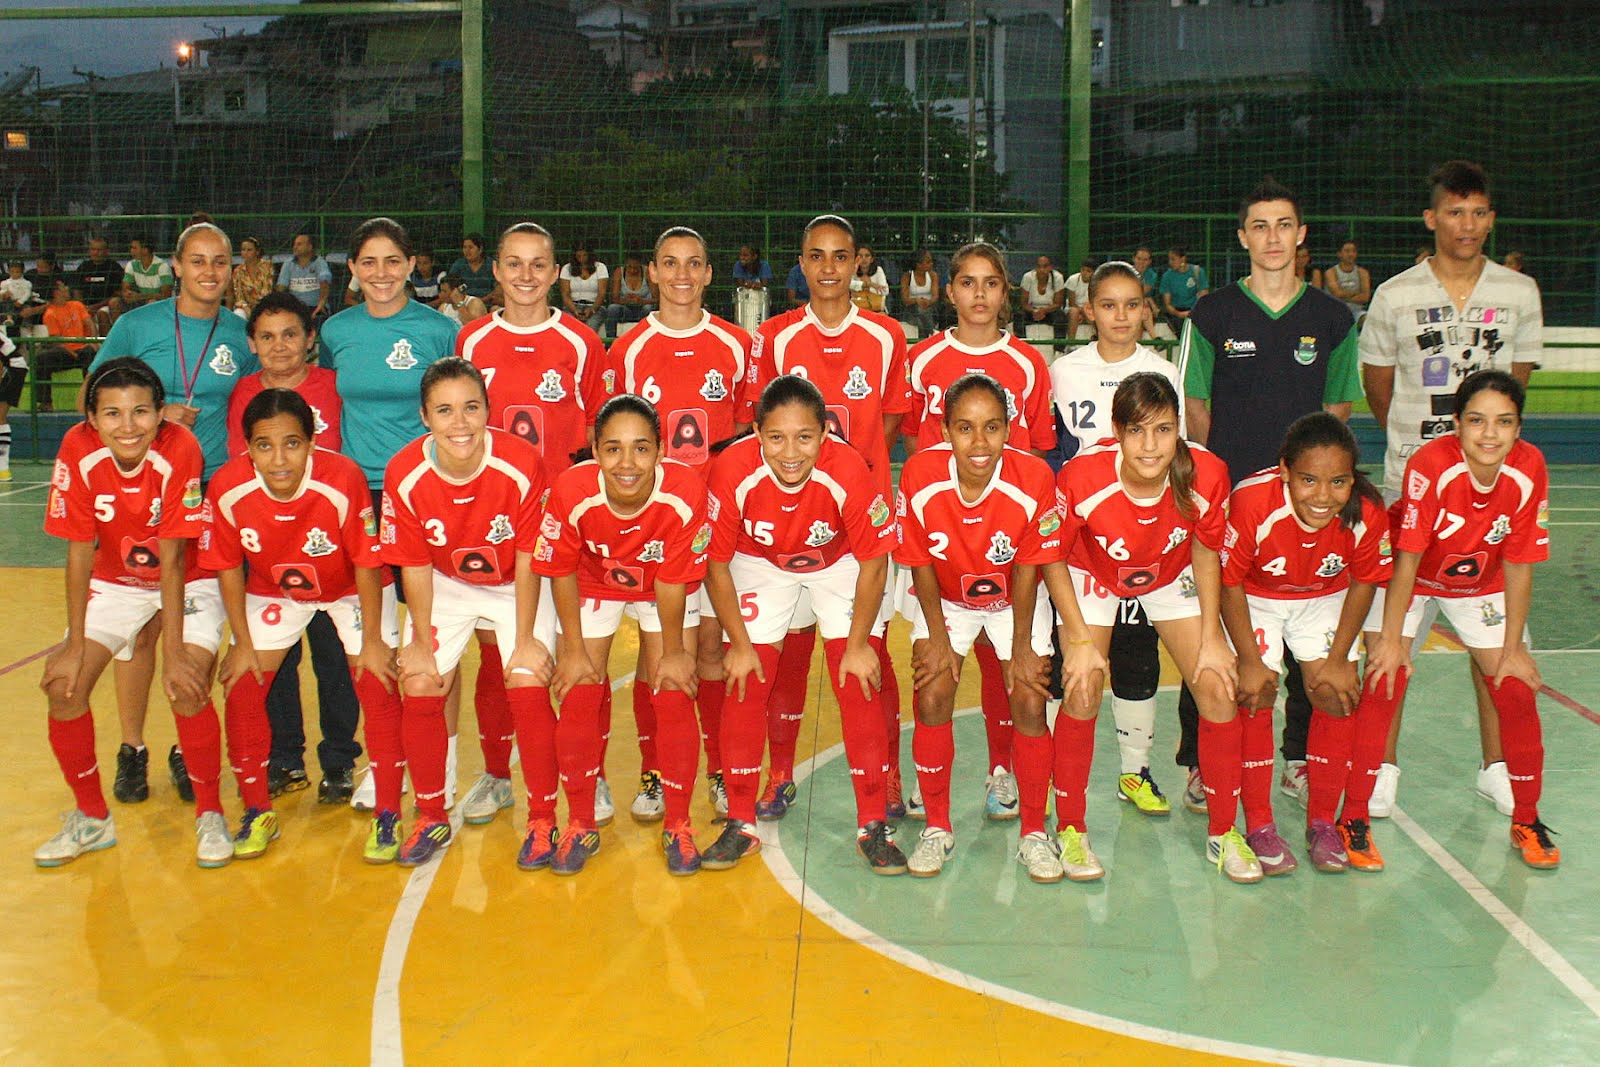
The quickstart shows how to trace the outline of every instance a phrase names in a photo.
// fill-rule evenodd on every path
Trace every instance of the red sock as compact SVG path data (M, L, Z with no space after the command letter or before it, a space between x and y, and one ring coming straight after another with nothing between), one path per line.
M402 740L420 818L425 822L438 822L447 819L444 804L448 736L444 713L445 696L406 696L402 697Z
M275 672L264 672L259 684L252 673L246 673L237 680L225 698L224 721L230 765L236 777L242 801L246 809L271 810L272 806L267 777L271 745L271 730L266 709L266 695L271 686Z
M1078 719L1062 713L1056 719L1053 743L1053 771L1058 829L1073 828L1081 832L1086 832L1086 790L1094 753L1096 719Z
M598 734L598 748L595 769L598 776L603 778L612 724L613 692L610 677L603 677L601 685L603 690L598 714L595 721Z
M1006 690L1003 672L996 652L989 643L980 640L974 646L980 671L981 697L988 747L988 763L985 769L989 771L998 766L1012 770L1013 724L1009 694Z
M633 684L633 706L642 771L661 770L657 741L658 733L658 717L652 688L648 683L636 680ZM605 719L606 731L609 735L610 719L608 714Z
M761 760L767 733L767 708L779 661L779 650L772 645L755 645L755 649L767 681L761 683L753 672L746 680L744 699L740 700L729 694L722 707L720 723L720 748L724 761L722 769L728 797L729 818L750 824L756 821L755 807L760 787Z
M1501 733L1501 744L1514 799L1513 822L1529 824L1539 821L1537 808L1541 793L1544 756L1541 722L1538 716L1535 693L1526 684L1516 678L1508 678L1497 688L1490 682L1489 691L1498 715Z
M367 672L353 684L360 704L366 746L375 786L375 811L400 811L404 773L406 768L405 746L402 737L402 700L398 687L391 692L377 675Z
M665 826L669 828L688 823L690 819L690 806L699 764L700 741L693 703L687 694L679 690L667 689L654 692L654 702L658 720L659 735L657 747L664 794Z
M220 799L221 754L221 726L213 704L209 699L201 710L192 716L175 715L178 737L195 795L195 811L198 816L210 811L219 812L223 810Z
M1012 750L1019 795L1020 832L1023 836L1035 832L1044 832L1053 758L1053 743L1049 732L1038 736L1028 736L1019 731L1012 734Z
M884 717L879 693L864 697L859 679L851 676L843 686L839 685L839 666L847 644L846 639L832 639L823 643L829 678L840 706L842 732L856 800L858 826L886 819L887 754L885 745Z
M509 763L511 748L515 737L513 720L505 684L500 648L496 645L480 645L480 664L475 683L475 704L480 745L484 757L485 772L496 778L506 779L510 777Z
M582 829L594 829L595 788L600 762L600 715L609 686L602 683L573 686L561 706L555 732L556 750L560 779L568 800L570 827Z
M77 809L92 818L104 820L110 813L102 791L95 749L94 725L92 711L70 720L48 719L50 744L66 781L74 795Z
M816 642L816 631L812 630L788 633L778 659L775 672L770 676L772 683L767 712L767 726L770 751L771 778L784 782L794 778L795 754L806 700L809 675Z
M530 822L537 818L554 819L559 785L556 751L556 720L548 687L528 686L508 688L507 694L513 719L528 802L528 817Z
M1244 724L1238 716L1225 724L1201 718L1198 725L1198 756L1207 799L1208 831L1209 836L1219 836L1233 828L1238 810L1242 776Z
M955 749L951 722L935 726L917 722L913 728L912 754L929 827L951 831L950 808L950 791L951 769Z
M717 773L723 770L721 751L720 722L726 698L726 685L724 680L700 680L696 700L699 715L700 733L705 749L707 774Z
M1331 822L1335 819L1340 797L1344 791L1350 772L1350 761L1355 722L1354 716L1337 717L1314 708L1309 728L1307 748L1308 794L1308 822L1322 821Z
M1393 698L1385 695L1387 681L1380 683L1375 690L1369 685L1364 685L1361 700L1354 715L1355 723L1351 754L1351 768L1346 784L1345 800L1341 817L1343 821L1368 819L1370 798L1375 787L1376 776L1383 759L1393 718L1404 699L1411 675L1404 673L1396 681Z
M899 775L901 760L901 741L902 729L899 687L894 665L882 640L875 639L880 666L881 684L879 695L886 731L886 752L890 772Z
M1271 800L1274 766L1274 737L1272 708L1249 710L1240 707L1237 718L1242 724L1242 760L1241 799L1247 831L1257 829L1274 821Z

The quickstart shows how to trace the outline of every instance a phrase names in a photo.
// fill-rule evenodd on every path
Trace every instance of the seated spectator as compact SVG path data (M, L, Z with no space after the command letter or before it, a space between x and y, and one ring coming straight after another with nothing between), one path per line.
M604 294L609 276L607 266L594 258L593 249L595 242L583 241L574 248L571 260L561 268L559 277L563 304L570 313L597 330L603 324Z
M1144 305L1141 324L1141 340L1155 338L1155 328L1160 312L1158 296L1161 271L1154 264L1152 251L1148 245L1142 245L1137 248L1132 261L1133 266L1141 281L1144 292Z
M776 279L768 262L761 258L759 247L748 244L741 247L732 271L734 284L733 303L733 317L735 322L752 333L767 316L771 297L770 288Z
M866 310L886 312L889 287L884 270L877 260L870 246L861 243L857 250L855 271L851 279L851 299L856 306Z
M33 285L25 276L25 264L18 259L8 265L8 276L4 281L0 281L0 315L8 329L22 323L22 310L33 303Z
M1351 239L1340 246L1337 263L1330 267L1325 273L1325 288L1328 293L1345 304L1354 316L1358 328L1362 325L1367 311L1373 288L1370 273L1367 268L1360 266L1357 261L1358 253L1357 243Z
M1060 272L1054 270L1050 256L1040 255L1036 261L1035 269L1024 273L1020 282L1022 297L1015 319L1015 332L1017 336L1026 339L1026 330L1029 325L1040 324L1052 326L1064 326L1067 320L1063 309L1066 298L1066 282Z
M620 270L611 280L610 304L606 309L604 321L606 336L615 339L618 326L623 323L638 323L655 308L655 291L647 274L642 257L635 252L627 256Z
M439 282L440 296L437 309L459 326L472 322L488 314L488 310L483 300L470 294L467 290L465 280L451 273L442 276Z
M322 319L330 315L329 297L332 285L332 272L326 261L317 252L312 236L303 231L293 238L293 258L284 262L278 276L277 289L290 293L311 309L314 321Z
M122 264L110 256L108 242L103 238L90 238L88 257L80 262L72 280L76 298L82 301L96 320L97 334L103 336L109 332L109 327L123 309L121 294L125 271Z
M1098 260L1089 258L1082 261L1079 272L1067 278L1065 286L1068 303L1068 339L1076 338L1078 327L1087 320L1086 309L1088 301L1088 287L1089 281L1099 264Z
M899 318L917 329L919 337L926 338L938 330L938 313L941 285L939 274L935 269L932 253L925 248L914 252L911 269L902 274L900 284L902 309Z
M810 301L810 291L797 255L796 262L787 275L785 285L785 292L788 308L791 309L805 306Z
M43 312L50 299L57 281L65 280L63 274L58 270L54 256L41 252L36 255L34 267L23 274L24 279L30 283L32 288L31 302L21 312L24 322L37 327L42 319ZM35 335L43 335L42 329L35 329Z
M432 254L428 252L418 252L415 256L415 266L409 278L414 299L430 306L437 306L440 296L440 281L446 274L435 266Z
M494 275L492 262L487 255L485 237L480 233L473 232L466 235L462 241L462 256L453 262L447 273L460 279L468 294L487 301L495 291L497 284Z
M1518 273L1524 273L1524 252L1514 250L1507 252L1502 261L1502 265L1508 269Z
M1324 284L1324 273L1311 265L1312 255L1308 246L1301 244L1296 248L1295 269L1296 276L1309 286L1317 288L1322 288Z
M51 299L42 309L42 319L49 336L60 338L90 338L98 336L93 317L82 302L72 299L70 286L65 279L57 279L51 290ZM38 353L35 362L35 373L40 381L48 383L56 373L68 370L87 370L98 349L98 345L80 341L64 342L42 348ZM52 388L48 384L39 394L38 411L52 411Z
M1161 279L1161 291L1164 313L1175 331L1181 331L1183 323L1188 317L1198 299L1209 291L1208 277L1204 268L1189 263L1186 247L1176 245L1168 253L1168 269Z
M148 238L137 238L130 241L129 251L131 259L124 268L122 301L130 308L169 298L173 292L174 277L169 264L155 256L153 248Z
M274 289L274 272L271 263L263 258L263 248L260 238L249 236L242 239L239 246L241 263L233 269L230 281L230 298L232 310L239 315L247 318L254 305Z

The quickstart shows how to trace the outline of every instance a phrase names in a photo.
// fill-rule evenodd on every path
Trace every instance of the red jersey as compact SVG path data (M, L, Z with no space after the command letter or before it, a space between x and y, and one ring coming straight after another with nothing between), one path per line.
M654 489L642 510L624 519L609 507L599 465L593 461L575 465L556 479L545 508L533 557L533 569L542 576L559 577L576 573L581 598L611 601L655 601L655 582L687 585L692 592L703 578L711 536L704 483L690 467L666 458L657 465Z
M1178 509L1170 485L1164 486L1159 497L1140 501L1129 496L1120 481L1121 448L1116 442L1108 442L1080 452L1062 468L1057 482L1064 501L1065 530L1063 538L1069 564L1090 573L1098 583L1120 597L1132 597L1175 581L1192 559L1191 536L1219 553L1224 544L1229 484L1227 465L1204 447L1189 444L1195 468L1192 494L1198 517L1186 518Z
M935 333L912 348L909 355L910 379L913 407L902 422L901 432L915 439L918 450L943 443L944 394L957 379L969 373L984 373L996 379L1006 391L1010 431L1007 444L1018 449L1048 451L1057 445L1048 366L1034 347L1004 330L996 343L983 348L970 347L956 340L952 329Z
M431 434L410 443L389 462L385 475L380 556L384 563L400 566L432 565L439 573L473 584L506 585L515 581L515 553L533 550L547 481L535 448L520 437L491 427L487 430L484 457L477 472L461 482L443 475L434 464Z
M572 316L556 310L542 323L528 328L511 325L497 311L468 323L457 336L456 354L477 366L485 378L490 406L490 425L510 432L534 445L544 464L546 476L552 478L571 466L571 455L587 445L587 430L612 390L604 345L593 329Z
M302 396L312 408L317 447L337 451L341 450L342 442L340 427L342 403L336 388L336 373L328 368L314 366L308 368L309 374L293 391ZM260 372L242 378L230 395L227 420L228 454L234 457L243 454L247 446L241 419L248 403L264 389Z
M638 394L655 406L660 414L665 455L702 472L711 459L710 446L733 436L736 424L751 421L750 404L739 392L749 364L751 336L738 326L703 311L701 323L690 330L674 330L663 326L653 312L611 346L609 355L617 391Z
M933 566L942 599L974 609L994 612L1011 606L1012 570L1017 564L1040 566L1062 560L1062 508L1053 473L1043 460L1015 447L1004 448L991 481L976 501L969 503L961 495L952 447L943 444L916 452L902 468L897 505L901 535L895 559L906 567Z
M318 447L311 455L301 484L290 500L279 500L269 492L248 456L238 456L227 462L212 479L207 491L208 521L200 542L200 564L214 571L234 568L248 562L246 592L307 602L330 602L355 593L355 567L379 568L379 526L364 473L355 462L336 452ZM391 577L386 567L381 572L386 583Z
M765 385L774 377L792 373L809 379L819 388L827 405L831 431L860 450L885 494L891 486L888 446L884 429L885 416L904 414L912 409L907 372L905 333L899 323L883 314L852 307L838 327L829 329L819 321L808 304L762 322L754 342L744 399L753 409Z
M877 490L861 455L838 437L827 436L810 477L796 488L782 485L763 456L759 439L752 437L737 442L718 456L711 469L711 518L714 530L710 556L725 563L738 553L767 560L782 570L801 573L822 570L848 554L861 561L889 554L895 542L889 503Z
M1295 514L1288 491L1277 468L1268 468L1240 482L1230 498L1222 558L1223 584L1243 587L1248 595L1281 600L1311 599L1341 592L1353 581L1385 586L1392 572L1392 553L1387 512L1382 506L1361 497L1361 518L1352 529L1337 518L1319 531L1306 529Z
M93 428L81 421L66 432L55 460L44 528L47 533L71 541L97 543L91 577L143 589L160 589L159 539L198 539L203 530L202 457L198 441L186 427L163 421L144 460L134 471L123 471ZM186 553L186 582L210 576L199 567L195 552Z
M1542 452L1526 441L1518 440L1509 452L1492 487L1477 487L1465 461L1459 437L1452 433L1425 443L1407 460L1403 496L1390 511L1398 550L1422 555L1415 583L1417 592L1449 597L1479 596L1504 590L1503 562L1530 563L1548 560L1548 476Z

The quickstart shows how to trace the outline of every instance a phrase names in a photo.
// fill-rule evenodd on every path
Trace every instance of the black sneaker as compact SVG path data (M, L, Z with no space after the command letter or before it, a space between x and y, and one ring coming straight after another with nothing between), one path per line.
M874 874L881 875L899 875L907 873L907 862L903 852L892 842L890 825L885 820L876 820L869 823L859 831L856 846Z
M122 803L138 803L148 799L148 765L149 751L144 748L137 749L125 743L120 746L117 755L117 767L113 787L113 794L116 800Z
M303 790L309 787L309 780L304 769L286 769L274 765L269 767L268 782L271 797L278 797L284 794Z
M168 769L174 786L181 799L186 803L192 803L196 800L193 785L190 779L182 752L175 745L170 748L168 759Z
M318 804L348 804L354 793L353 767L346 767L332 770L326 770L318 788Z
M701 868L709 870L731 869L746 855L760 850L761 844L755 833L755 826L730 818L726 822L720 835L715 842L701 852Z

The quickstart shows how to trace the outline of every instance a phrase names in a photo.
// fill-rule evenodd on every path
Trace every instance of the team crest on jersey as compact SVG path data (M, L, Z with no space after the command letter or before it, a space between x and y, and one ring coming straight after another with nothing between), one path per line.
M1331 652L1336 635L1335 630L1329 629L1324 631L1322 649L1324 659Z
M863 400L873 392L863 367L856 365L851 368L847 381L840 391L849 399L855 401Z
M836 533L825 520L815 520L811 526L805 544L810 547L820 547L826 545L834 539Z
M1002 566L1010 562L1016 556L1016 548L1009 536L1003 531L996 531L992 536L989 547L985 553L985 558L997 566Z
M1503 513L1495 517L1490 529L1485 535L1484 539L1487 544L1496 545L1502 542L1511 532L1511 524L1509 516Z
M1329 553L1322 561L1316 573L1318 577L1330 578L1336 576L1346 568L1346 562L1338 553Z
M379 531L379 525L377 517L371 507L362 508L360 515L365 535L369 537L376 537Z
M71 482L70 470L65 462L59 459L55 461L52 473L51 484L55 489L65 492L70 488Z
M1044 512L1037 527L1041 537L1047 537L1059 530L1062 523L1060 513L1056 508L1052 507Z
M1003 390L1006 398L1007 416L1008 422L1017 420L1019 410L1015 396L1009 388Z
M404 338L397 339L385 361L390 368L399 371L408 370L418 365L418 361L413 354L411 342Z
M1481 621L1485 627L1497 627L1503 624L1506 618L1493 601L1486 600L1481 604Z
M492 520L486 538L489 543L497 545L511 538L514 534L512 526L508 515L502 513L494 516Z
M1380 538L1377 551L1380 558L1386 559L1393 556L1392 543L1389 533L1385 531Z
M308 532L307 539L302 549L304 555L315 558L331 554L335 551L335 547L332 543L327 533L319 527L314 526Z
M637 557L639 563L664 563L664 542L660 540L650 540L644 547Z
M553 368L545 371L540 383L536 390L536 394L547 403L555 403L565 398L567 393L562 383L559 371Z
M607 368L602 374L602 384L605 391L609 394L614 394L616 391L616 379L614 369Z
M868 517L873 527L883 527L888 521L890 517L890 509L881 494L876 496L868 509Z
M691 551L696 554L704 552L710 545L712 538L712 528L710 523L704 523L696 534L691 544Z
M160 525L162 517L162 508L163 502L160 497L156 497L151 502L149 510L150 514L146 524L151 527L155 527Z
M322 417L319 409L314 404L311 408L313 416L313 421L314 433L321 434L327 431L329 427Z
M203 497L199 478L192 478L187 482L182 499L183 507L188 508L194 508L201 505Z
M729 395L722 373L715 369L709 369L706 374L704 382L699 392L707 401L716 402L724 399Z
M1188 537L1188 530L1182 527L1178 527L1173 530L1169 536L1167 543L1163 551L1163 555L1168 554L1186 541Z
M1299 338L1299 343L1294 353L1294 359L1299 365L1307 366L1316 361L1317 353L1316 336L1303 336Z
M1179 575L1179 592L1181 597L1188 599L1198 598L1198 589L1196 581L1192 574L1187 570Z
M1417 471L1413 470L1408 472L1406 483L1406 493L1408 498L1412 500L1420 500L1426 493L1430 484L1428 477Z
M225 344L220 344L215 347L213 357L208 364L214 373L225 376L234 376L237 372L237 368L231 348Z

